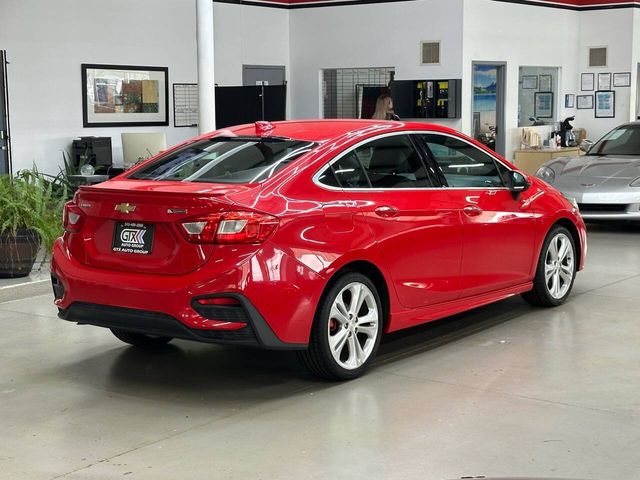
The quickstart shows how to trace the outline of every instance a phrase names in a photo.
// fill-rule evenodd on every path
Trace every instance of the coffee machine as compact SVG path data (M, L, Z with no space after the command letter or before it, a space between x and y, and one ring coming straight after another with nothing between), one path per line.
M564 119L561 123L560 127L560 131L561 147L573 147L577 145L575 134L573 132L573 127L570 122L574 121L576 117L572 116Z

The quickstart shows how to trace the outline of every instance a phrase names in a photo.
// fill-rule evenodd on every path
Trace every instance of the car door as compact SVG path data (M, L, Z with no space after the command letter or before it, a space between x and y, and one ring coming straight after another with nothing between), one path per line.
M505 184L504 180L510 171L506 166L473 144L459 137L442 133L430 133L421 136L446 182L447 190L461 210L464 236L461 276L462 297L466 297L491 292L530 281L534 258L534 247L536 228L535 216L529 206L527 191L515 195Z
M357 206L360 214L364 215L382 254L400 302L407 308L417 308L458 298L461 292L459 278L462 255L462 228L459 210L455 208L448 191L440 184L435 171L428 169L410 136L406 134L391 134L367 141L350 150L333 162L331 167L337 183Z

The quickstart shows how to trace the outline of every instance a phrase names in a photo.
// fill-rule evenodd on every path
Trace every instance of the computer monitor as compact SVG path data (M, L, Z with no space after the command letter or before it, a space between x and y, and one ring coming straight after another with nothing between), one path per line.
M165 133L122 133L121 137L123 152L123 160L125 169L130 168L140 161L148 158L166 149L166 137Z

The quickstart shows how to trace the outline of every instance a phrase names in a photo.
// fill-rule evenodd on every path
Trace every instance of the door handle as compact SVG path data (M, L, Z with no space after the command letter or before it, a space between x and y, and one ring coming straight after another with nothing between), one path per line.
M464 213L469 216L477 216L481 214L482 213L482 209L477 206L473 205L468 205L463 208Z
M380 206L375 209L375 212L378 216L386 218L395 216L398 214L398 210L396 207L390 206Z

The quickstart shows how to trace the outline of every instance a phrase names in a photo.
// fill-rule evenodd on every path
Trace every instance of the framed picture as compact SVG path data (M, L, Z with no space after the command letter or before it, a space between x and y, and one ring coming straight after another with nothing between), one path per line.
M611 73L599 73L598 76L598 90L610 90L611 88Z
M82 76L83 127L135 126L165 126L169 124L168 107L168 67L130 66L90 64L81 64Z
M581 76L581 91L593 91L594 89L594 74L592 73L582 73Z
M565 97L565 108L574 108L575 106L575 95L573 94L566 94Z
M539 78L539 90L542 92L551 92L552 90L552 75L540 75Z
M623 73L614 73L613 76L613 87L630 87L631 85L631 74L630 72L627 72Z
M595 118L615 118L615 91L595 91Z
M593 109L594 96L592 95L578 95L577 98L577 109Z
M534 116L540 118L551 118L553 115L553 92L537 92L533 95L535 96L534 109Z
M522 89L538 89L538 76L536 75L523 75L522 78Z

